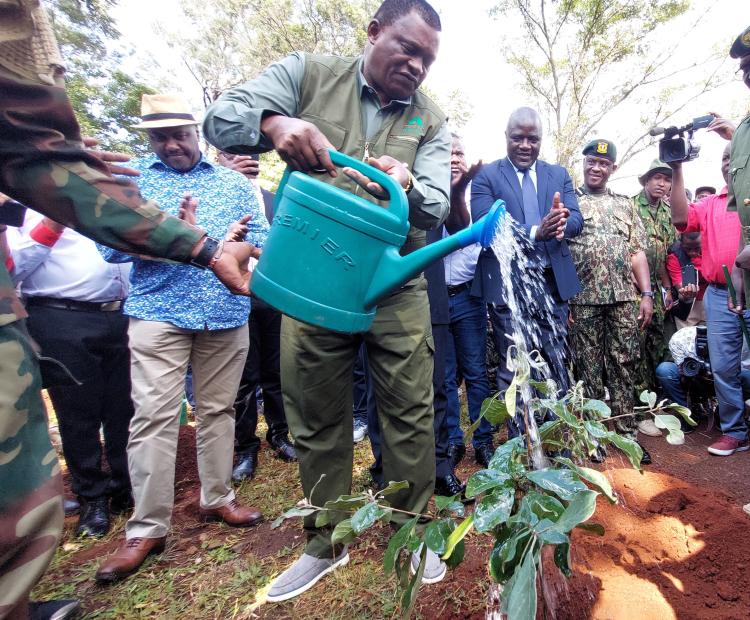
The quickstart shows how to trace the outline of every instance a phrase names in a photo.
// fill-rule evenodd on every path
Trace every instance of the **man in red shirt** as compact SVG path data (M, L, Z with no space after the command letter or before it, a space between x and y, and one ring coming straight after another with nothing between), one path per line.
M735 452L748 450L748 430L744 418L744 402L740 378L742 346L742 335L739 328L737 315L730 311L727 299L728 293L722 265L733 266L740 239L741 229L738 213L727 211L727 187L697 203L688 204L683 190L684 186L681 161L669 164L673 170L673 187L671 208L673 224L679 232L702 232L702 273L708 283L704 298L704 308L706 316L709 353L719 407L719 414L722 436L708 448L709 453L720 456L728 456ZM725 182L728 178L730 158L730 145L726 146L722 158L722 172ZM727 122L723 119L715 119L714 124ZM750 310L744 314L745 320L750 319Z
M666 268L672 287L672 297L674 301L669 310L673 317L678 330L688 326L693 326L705 323L705 316L703 308L703 298L708 284L702 274L702 244L700 232L687 232L680 235L680 240L670 247L666 261ZM683 271L687 265L692 265L695 269L697 280L684 281Z

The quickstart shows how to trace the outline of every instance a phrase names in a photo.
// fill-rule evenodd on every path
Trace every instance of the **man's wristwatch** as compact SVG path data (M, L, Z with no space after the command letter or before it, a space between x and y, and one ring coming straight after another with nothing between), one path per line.
M220 242L213 238L207 236L199 252L190 262L191 265L204 269L213 267L212 260L220 249Z
M407 170L408 176L408 180L407 185L404 189L404 191L407 195L413 189L414 181L414 180L413 176L411 172Z
M649 297L653 299L654 297L654 293L651 291L643 291L640 293L641 297Z

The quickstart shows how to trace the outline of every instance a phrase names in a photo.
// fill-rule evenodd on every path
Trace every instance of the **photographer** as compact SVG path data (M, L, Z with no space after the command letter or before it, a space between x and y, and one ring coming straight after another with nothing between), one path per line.
M702 241L700 232L681 233L679 241L672 245L669 249L666 261L666 268L671 284L673 304L668 310L672 315L678 330L685 327L705 324L705 315L703 307L703 298L708 284L702 274Z
M698 203L688 204L683 190L684 182L681 161L669 163L673 170L673 198L671 206L673 224L679 232L702 232L702 272L708 284L704 298L704 308L707 322L708 346L713 372L715 389L719 405L719 416L722 436L707 449L710 453L719 456L728 456L735 452L748 450L747 427L744 418L744 402L740 378L742 346L742 335L737 323L738 317L729 310L727 286L721 265L733 265L740 239L740 222L736 213L727 211L727 187L723 188L717 195L710 196ZM728 178L730 158L730 145L726 146L722 158L722 174L726 182ZM722 118L716 118L711 127L729 128L730 124ZM750 318L750 313L746 313L745 319Z

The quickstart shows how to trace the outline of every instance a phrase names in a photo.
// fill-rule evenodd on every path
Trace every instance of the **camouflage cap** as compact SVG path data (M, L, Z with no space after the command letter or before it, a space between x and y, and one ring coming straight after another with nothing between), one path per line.
M614 143L605 139L596 139L589 142L584 148L582 152L583 155L590 155L608 159L614 163L616 160L617 152Z
M750 27L747 27L735 40L730 49L730 56L735 59L750 55Z
M644 186L647 180L656 173L662 173L672 178L672 169L668 165L657 158L653 160L648 170L638 178L640 184Z
M717 192L716 188L712 186L698 186L695 191L695 195L697 195L702 192L707 191L711 194L716 194Z

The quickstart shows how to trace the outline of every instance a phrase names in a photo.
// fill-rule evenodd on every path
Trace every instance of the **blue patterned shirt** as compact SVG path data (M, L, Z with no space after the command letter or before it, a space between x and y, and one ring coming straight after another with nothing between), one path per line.
M210 270L203 270L189 265L142 259L99 245L99 250L108 262L132 262L130 293L124 307L124 313L138 319L168 322L182 328L195 330L236 328L247 322L250 309L250 298L231 294ZM203 157L191 171L181 172L166 166L156 155L134 160L127 164L140 172L140 176L135 179L142 194L157 201L162 209L176 217L183 194L189 191L197 201L196 224L214 238L223 239L230 224L249 214L252 218L248 225L249 230L246 241L261 248L266 238L269 227L251 183L239 173L209 162Z

